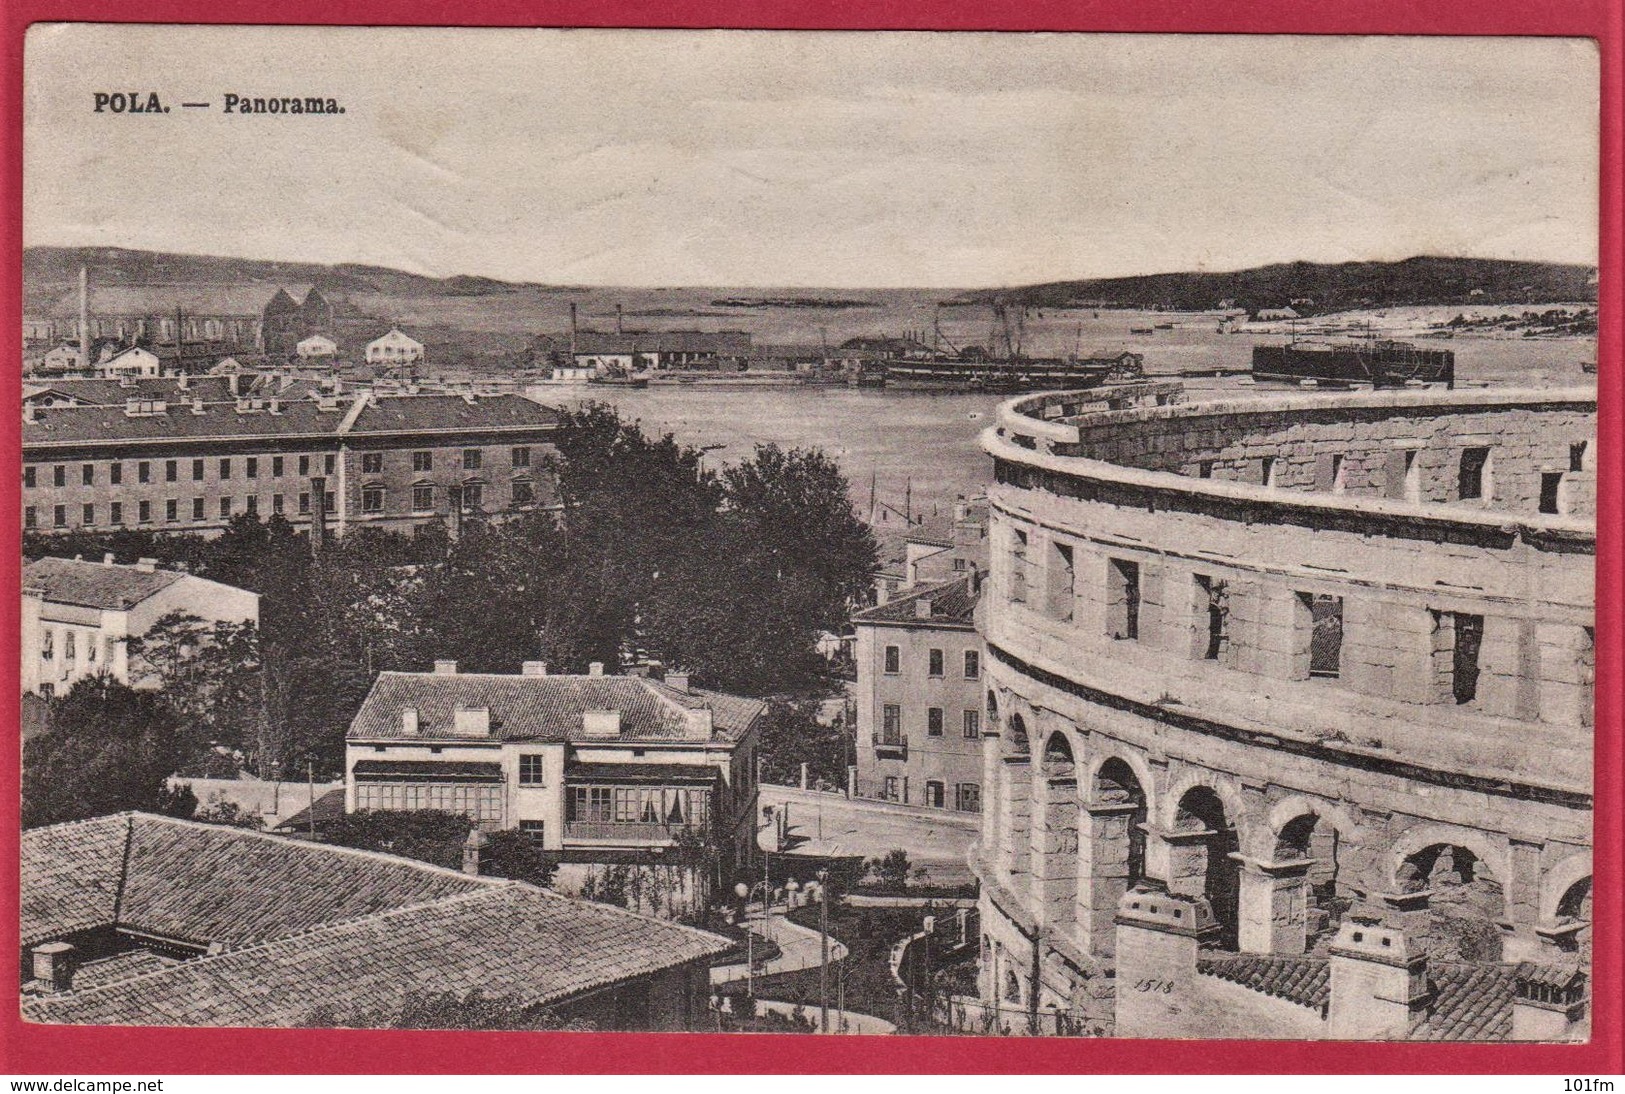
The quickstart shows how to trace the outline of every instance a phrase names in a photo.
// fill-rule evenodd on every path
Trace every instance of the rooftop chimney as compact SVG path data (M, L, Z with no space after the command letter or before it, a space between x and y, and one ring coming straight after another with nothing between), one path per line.
M589 676L594 677L602 677L604 674L604 662L595 661L590 663L589 668Z
M573 358L577 351L577 308L576 303L572 301L569 305L569 325L570 351Z
M419 734L419 710L415 707L405 707L401 713L402 731L404 735L415 736Z
M146 573L155 573L157 566L157 560L153 558L140 558L134 566L139 572Z
M72 966L77 950L71 943L56 941L37 946L32 949L33 978L49 991L56 992L66 991L70 985Z
M929 598L920 598L915 601L915 617L918 619L927 620L933 618L933 601Z
M206 413L202 397L194 397L191 406L191 412L196 415L201 415Z
M617 710L585 710L582 716L582 727L584 735L591 738L614 738L620 736L621 724L621 713Z
M686 735L689 739L700 740L709 740L712 736L714 725L713 712L709 707L685 711L684 726Z
M436 660L434 664L434 674L439 675L456 675L458 672L458 662L455 660Z
M103 566L111 566L115 564L116 555L111 552L104 553L103 562Z
M230 394L235 398L240 397L240 375L234 372L227 375L228 383Z
M522 665L522 675L530 677L544 677L548 675L548 663L545 661L525 661Z
M453 731L456 736L465 737L488 737L490 733L490 711L488 707L459 707L453 711Z
M670 670L665 673L664 681L666 685L674 690L685 693L690 691L690 676L687 670L680 671Z

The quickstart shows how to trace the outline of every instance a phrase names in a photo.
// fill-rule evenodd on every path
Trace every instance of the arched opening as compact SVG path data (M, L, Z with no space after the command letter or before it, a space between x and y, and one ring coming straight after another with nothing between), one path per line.
M1034 876L1041 881L1041 894L1047 923L1055 927L1072 922L1077 916L1078 858L1079 847L1077 786L1073 751L1065 734L1056 730L1045 741L1040 760L1040 787L1042 795L1041 839L1035 848Z
M1081 902L1086 906L1090 950L1105 958L1115 954L1115 917L1120 899L1133 885L1145 878L1146 846L1147 796L1139 779L1126 761L1115 756L1101 763L1087 790L1086 822L1088 835L1086 891Z
M1341 835L1331 823L1314 813L1306 813L1292 819L1283 826L1277 838L1273 857L1278 863L1309 859L1304 885L1305 952L1324 954L1345 915L1354 902L1354 893L1342 884L1341 853Z
M1557 920L1559 926L1576 928L1557 935L1557 945L1564 951L1578 954L1583 968L1589 971L1592 957L1592 878L1586 877L1572 884L1559 899L1557 906Z
M1239 863L1232 855L1240 850L1237 835L1217 792L1206 786L1195 786L1180 798L1176 812L1174 830L1168 838L1171 845L1169 887L1171 891L1207 897L1219 926L1216 942L1219 947L1232 950L1237 947L1239 916Z
M1407 856L1396 873L1402 893L1428 893L1427 913L1422 929L1421 945L1433 959L1468 961L1500 961L1502 956L1502 938L1499 923L1505 912L1504 889L1486 865L1471 849L1451 844L1433 844Z
M1002 819L999 832L996 859L998 870L1013 888L1018 888L1030 875L1033 854L1031 828L1032 800L1029 743L1024 720L1019 713L1007 717L998 767L998 790Z

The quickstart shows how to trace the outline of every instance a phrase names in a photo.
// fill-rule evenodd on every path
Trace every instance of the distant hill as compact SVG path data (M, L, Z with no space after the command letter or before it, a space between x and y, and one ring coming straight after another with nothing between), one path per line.
M1177 310L1202 310L1228 306L1250 310L1287 306L1296 300L1313 300L1298 310L1322 313L1360 308L1432 304L1525 304L1596 301L1595 268L1550 263L1416 256L1399 262L1358 262L1335 264L1285 263L1232 272L1191 272L1049 283L1003 289L979 290L956 297L955 303L986 303L998 301L1035 307L1114 306Z
M478 295L507 292L516 286L489 278L461 275L439 280L383 267L349 264L330 265L179 254L101 247L31 247L24 250L23 268L25 292L47 294L65 291L77 283L79 266L87 264L96 283L139 285L164 284L312 284L328 293L380 293L393 296Z

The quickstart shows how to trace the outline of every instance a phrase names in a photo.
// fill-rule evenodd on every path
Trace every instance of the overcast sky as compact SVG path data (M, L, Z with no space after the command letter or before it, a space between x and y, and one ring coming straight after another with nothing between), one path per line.
M1421 253L1596 263L1598 61L1591 43L1571 40L727 32L232 28L57 25L33 28L26 45L25 232L28 244L86 244L306 261L373 263L437 275L464 273L553 283L643 285L976 286L1307 260L1395 259ZM223 94L334 97L347 109L340 117L222 116ZM94 91L157 90L169 115L93 113ZM180 101L210 101L210 111L182 110Z

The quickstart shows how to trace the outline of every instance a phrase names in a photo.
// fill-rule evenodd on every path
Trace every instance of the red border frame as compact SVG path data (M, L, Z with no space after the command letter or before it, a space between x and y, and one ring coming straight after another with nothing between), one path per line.
M1141 31L1573 36L1595 38L1601 51L1602 134L1599 375L1599 488L1594 1040L1585 1046L1113 1041L1028 1038L818 1038L802 1036L561 1034L70 1027L23 1024L14 1005L0 1006L0 1070L40 1074L689 1072L778 1073L820 1072L1365 1073L1517 1073L1618 1074L1624 1069L1621 940L1625 911L1621 898L1621 540L1621 264L1622 9L1614 0L1348 0L1313 5L1297 0L1039 0L1024 4L978 0L838 0L636 0L614 3L573 0L542 5L516 0L366 0L339 8L329 0L142 0L138 17L114 0L16 0L5 7L4 227L7 261L0 269L1 360L20 360L22 59L25 29L34 21L67 21L409 25L715 27L742 28ZM18 748L0 748L0 922L7 982L18 954ZM19 521L0 519L0 637L18 633ZM14 515L19 505L20 419L6 419L0 451L0 488ZM0 368L0 404L20 402L20 374ZM17 658L0 656L0 691L17 695Z

